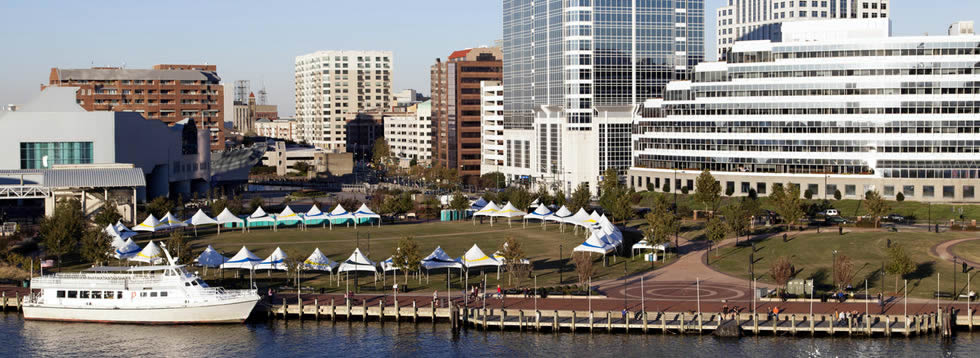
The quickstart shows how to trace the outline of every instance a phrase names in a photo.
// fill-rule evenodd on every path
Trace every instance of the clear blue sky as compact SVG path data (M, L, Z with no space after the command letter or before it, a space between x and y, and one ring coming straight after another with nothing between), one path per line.
M293 114L293 64L295 56L319 50L336 49L373 49L394 51L394 89L415 88L429 93L429 67L438 56L444 58L454 50L491 44L502 37L501 0L433 0L411 1L398 0L240 1L181 0L161 1L74 1L0 0L0 47L0 104L27 102L38 92L40 84L46 83L51 67L84 68L93 65L125 65L131 68L146 68L157 63L207 63L216 65L224 82L230 84L239 79L251 80L253 91L265 84L271 104L279 104L281 115ZM894 35L943 34L949 22L959 20L980 20L980 0L891 0ZM714 57L714 10L728 0L706 0L706 53Z

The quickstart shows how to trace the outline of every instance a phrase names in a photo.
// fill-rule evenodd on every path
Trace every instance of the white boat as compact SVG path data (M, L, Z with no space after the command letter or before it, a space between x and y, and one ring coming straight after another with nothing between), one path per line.
M260 299L256 289L232 290L209 286L196 275L185 270L183 265L176 265L168 252L164 248L169 264L156 266L110 267L95 267L79 273L60 273L34 278L31 282L31 293L23 303L24 319L36 320L145 324L186 324L241 323L247 318Z

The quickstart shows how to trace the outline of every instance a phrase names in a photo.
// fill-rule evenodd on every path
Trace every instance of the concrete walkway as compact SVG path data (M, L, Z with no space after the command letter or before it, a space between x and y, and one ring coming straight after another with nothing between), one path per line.
M947 261L952 262L955 255L951 251L952 247L958 244L969 241L980 240L980 237L975 237L973 238L969 238L946 241L935 246L931 249L933 255ZM980 263L975 262L957 257L958 261L956 262L966 262L968 266L975 267L980 267Z

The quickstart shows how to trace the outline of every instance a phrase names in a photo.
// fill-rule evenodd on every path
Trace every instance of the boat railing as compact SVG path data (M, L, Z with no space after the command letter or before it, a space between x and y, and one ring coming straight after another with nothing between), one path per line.
M29 304L39 304L43 303L43 296L42 292L33 292L23 298L23 302Z
M189 291L188 294L189 298L208 299L212 299L221 300L245 297L255 294L255 290L226 290L220 287L211 287L207 288L200 288L199 290Z

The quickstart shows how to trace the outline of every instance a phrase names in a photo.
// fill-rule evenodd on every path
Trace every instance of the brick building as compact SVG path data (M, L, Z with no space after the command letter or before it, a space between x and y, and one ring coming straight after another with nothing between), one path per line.
M215 65L182 65L160 64L148 69L127 69L115 67L96 67L89 69L69 69L51 68L48 86L80 87L76 97L77 103L87 111L139 112L149 120L160 120L170 125L188 118L194 118L201 128L209 130L211 150L224 149L224 137L223 89Z
M453 52L444 63L439 58L431 68L433 139L433 161L435 165L458 170L463 182L467 184L475 184L479 181L481 158L481 106L480 93L482 81L502 81L502 55L499 47L469 49Z

